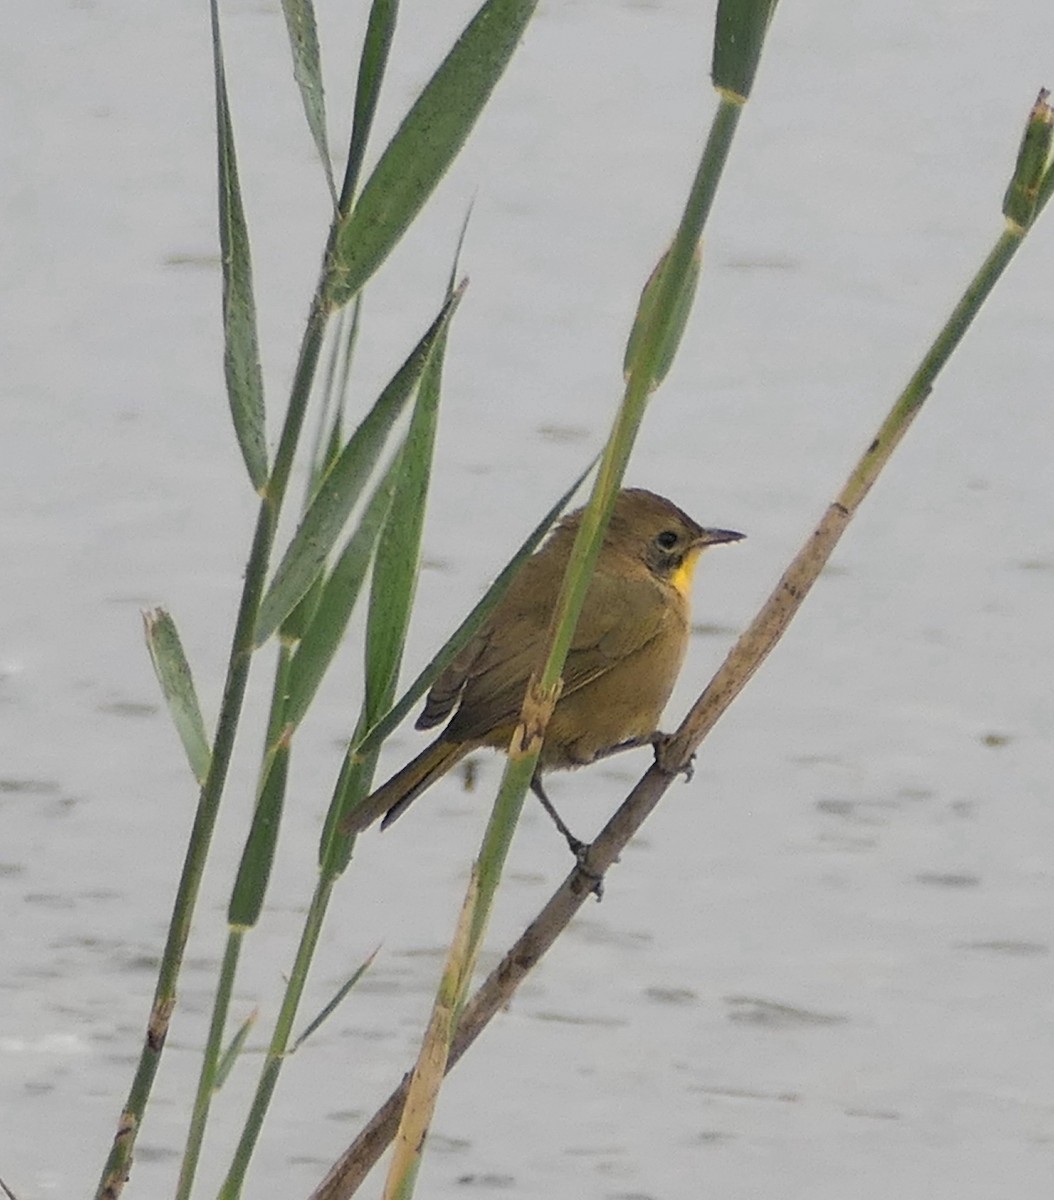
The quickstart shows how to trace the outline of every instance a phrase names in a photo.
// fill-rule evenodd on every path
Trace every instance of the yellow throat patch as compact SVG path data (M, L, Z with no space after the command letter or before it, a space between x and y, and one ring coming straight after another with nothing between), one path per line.
M697 546L688 551L679 567L674 570L669 578L669 582L681 596L688 599L695 569L703 548Z

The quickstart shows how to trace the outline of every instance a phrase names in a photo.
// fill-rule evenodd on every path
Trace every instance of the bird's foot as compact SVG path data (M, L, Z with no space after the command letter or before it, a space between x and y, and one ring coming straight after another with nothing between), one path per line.
M571 848L576 860L578 872L582 879L583 884L588 886L589 892L595 896L599 903L603 898L603 887L604 879L603 874L595 871L589 863L588 856L592 848L591 843L584 843L577 839L569 839L568 843Z
M566 832L565 839L572 854L580 865L584 864L584 859L591 845Z
M590 885L589 889L600 901L603 893L603 876L592 869L588 861L591 844L578 839L570 830L552 804L547 795L539 773L533 777L530 787L543 806L567 844L576 861L579 873L585 883Z
M656 766L665 774L669 776L683 775L687 783L693 778L695 757L694 752L685 762L675 758L672 752L674 747L674 735L656 731L648 740L654 748Z

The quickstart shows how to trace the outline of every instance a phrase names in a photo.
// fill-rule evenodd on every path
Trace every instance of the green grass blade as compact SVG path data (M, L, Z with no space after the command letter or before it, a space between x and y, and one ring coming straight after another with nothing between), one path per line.
M1033 219L1040 214L1054 193L1054 162L1049 162L1044 173L1039 185L1035 211ZM1037 104L1046 104L1050 94L1047 89L1041 89Z
M294 77L299 89L308 125L323 165L330 194L336 204L337 196L329 150L319 46L313 0L281 0L292 50Z
M304 1030L290 1047L288 1053L293 1054L310 1037L339 1006L372 965L381 947L377 947L356 969L351 976L338 990L333 997L308 1024Z
M331 305L338 308L352 298L385 259L433 191L468 136L490 94L507 65L536 6L538 0L486 0L423 90L383 153L353 209L340 220L333 242L325 295Z
M258 1018L259 1010L255 1008L244 1020L233 1038L222 1054L217 1064L214 1082L214 1090L218 1091L225 1083L235 1063L243 1051L247 1038Z
M319 575L379 457L391 429L424 374L463 293L463 287L447 299L436 318L371 409L323 479L278 568L260 607L255 632L255 645L262 645L292 610Z
M672 309L667 320L663 322L651 383L652 390L665 379L679 346L694 299L701 267L701 251L697 243L688 271L679 282L672 299ZM628 341L624 361L624 374L628 378L636 367L637 357L657 318L657 304L662 285L662 274L668 265L669 254L668 250L662 257L643 289L636 316Z
M340 823L344 814L356 808L369 793L380 752L377 748L360 753L353 749L361 739L366 727L361 714L346 751L325 819L319 845L320 879L334 880L341 875L348 865L356 839L341 832Z
M167 705L196 780L202 785L207 775L211 757L211 753L191 672L174 622L169 614L160 608L143 612L144 631L150 656Z
M358 782L372 772L372 765L367 772L351 770L360 763L375 763L382 742L400 723L438 675L464 646L504 595L509 584L523 562L535 549L596 463L596 457L552 507L519 548L481 599L445 644L392 707L369 728L361 719L347 749L341 782L335 790L340 802L336 806L342 816L352 814L366 797L368 789L357 788ZM326 863L330 838L331 811L328 816L323 841L323 861ZM337 863L335 870L341 871L347 860Z
M293 657L287 682L284 718L287 728L296 728L302 720L339 645L372 560L377 540L387 518L401 459L401 452L395 459L370 498L359 523L318 592L314 612L302 635Z
M775 10L777 0L719 0L717 11L712 66L712 79L715 87L743 101L749 97L760 59L765 36Z
M475 202L474 196L468 204L459 234L448 280L448 293L451 294L455 291L459 274L460 262Z
M219 224L223 285L224 364L229 404L237 439L252 485L261 492L268 478L263 384L258 345L249 238L239 184L234 140L227 91L216 0L211 0L212 31L217 121L219 195Z
M442 328L423 370L410 428L394 467L392 499L379 538L384 552L375 557L366 632L365 693L360 714L334 790L320 840L319 861L322 880L334 881L348 865L355 840L338 830L342 814L359 804L369 791L379 754L379 745L361 753L356 750L365 732L391 704L399 673L419 567L421 535L431 467L448 324ZM467 225L467 216L455 252L446 305L455 304L467 285L467 280L454 287L456 269Z
M723 95L674 241L644 290L631 343L625 392L599 466L590 500L583 512L554 610L544 665L525 690L519 721L512 735L499 792L489 821L433 1011L433 1023L414 1072L385 1189L386 1198L409 1198L455 1027L445 1015L451 1006L444 989L466 986L481 942L525 795L537 763L545 730L559 696L563 667L623 473L653 389L667 369L686 317L698 243L741 106ZM418 1112L410 1111L419 1083ZM463 994L459 991L453 1007L459 1009Z
M455 1025L449 1014L458 1011L478 952L524 799L541 751L545 729L559 697L563 667L622 477L652 391L667 368L684 323L695 254L708 208L741 106L723 96L674 241L643 292L630 350L625 392L600 463L590 499L582 515L553 614L543 668L532 677L524 695L520 716L511 738L500 787L471 880L433 1011L432 1020L409 1088L385 1188L387 1200L409 1200L445 1068Z
M344 414L346 409L351 361L359 327L360 295L353 304L342 310L334 328L323 386L323 400L311 453L312 467L305 491L302 512L306 511L322 479L338 457L343 443ZM322 591L324 581L320 573L279 627L279 639L289 646L297 644L314 616Z
M389 707L396 685L418 577L421 540L434 448L446 337L446 329L442 329L421 375L416 403L399 464L399 469L373 572L369 611L367 620L364 719L370 724Z
M349 387L350 371L361 324L362 294L360 291L349 310L350 318L346 319L342 327L345 332L344 352L341 359L337 393L338 400L331 425L326 462L332 462L343 443L343 426Z
M394 34L398 10L398 0L373 0L363 44L357 80L352 130L346 167L339 204L340 213L347 213L356 189Z
M436 678L470 639L500 600L524 560L532 554L597 463L596 457L558 499L519 547L480 600L437 653L398 700L352 749L358 753L365 753L376 748L402 721Z
M324 402L319 417L311 455L313 473L308 485L304 508L310 501L320 479L336 458L344 441L343 430L348 397L351 366L360 326L362 294L350 305L342 310L334 326L323 389Z
M324 582L323 574L321 572L312 582L308 589L279 626L278 635L281 644L291 649L299 643L304 631L312 621L321 595Z
M1047 101L1050 92L1042 88L1027 120L1013 175L1004 197L1002 211L1007 220L1021 228L1028 228L1036 214L1044 179L1050 165L1054 115Z
M228 910L228 921L233 928L241 930L251 928L258 921L270 876L283 811L289 764L289 746L283 743L273 750L263 769L264 779L232 892Z
M257 792L264 778L263 770L269 766L268 751L276 746L284 726L284 711L289 672L294 648L288 640L280 640L271 690L271 699L266 728L264 757L257 783Z
M623 404L599 474L612 498L627 464L629 453L648 401L658 381L663 377L679 344L699 272L700 241L742 110L742 103L722 93L674 239L643 290L626 357L627 379ZM607 487L609 474L616 478L615 486ZM591 513L583 525L583 531L595 515Z

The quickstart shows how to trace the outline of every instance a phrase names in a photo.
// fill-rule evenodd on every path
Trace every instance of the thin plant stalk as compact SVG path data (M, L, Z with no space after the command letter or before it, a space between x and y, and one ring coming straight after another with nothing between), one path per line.
M231 756L253 649L253 632L280 512L329 314L355 297L408 225L461 145L514 49L534 7L533 0L487 3L458 46L440 69L445 89L457 85L457 67L464 59L473 75L472 103L457 110L453 125L432 141L424 178L417 179L391 228L381 228L377 238L363 237L354 209L337 213L327 240L321 282L313 300L278 450L263 495L243 588L209 774L203 785L173 912L143 1050L97 1192L98 1200L116 1200L128 1178L135 1141L156 1073L175 1002L175 987ZM416 161L403 148L420 137L419 130L435 126L429 108L441 90L433 86L420 98L383 157L393 186L402 184L395 169ZM366 247L369 263L359 263L351 281L344 258L348 252ZM374 73L371 86L378 86L384 67ZM385 189L377 182L373 193L379 198ZM227 120L226 107L217 103L222 119ZM365 126L355 136L365 137Z
M294 963L268 1048L265 1062L254 1096L252 1104L227 1175L218 1194L218 1200L236 1200L241 1194L246 1174L278 1080L292 1034L294 1021L320 934L332 890L337 877L319 874L303 928Z
M217 1087L225 1031L241 949L250 924L229 922L227 944L221 965L205 1047L181 1165L175 1200L189 1200L203 1142L212 1099ZM281 747L282 770L273 777L276 753L273 744L281 725L291 648L283 642L280 647L268 723L267 749L261 767L257 806L266 801L268 791L276 786L284 792L289 747Z
M222 962L182 1161L175 1200L186 1200L190 1196L202 1146L212 1098L221 1075L223 1049L222 1040L227 1021L240 953L246 932L254 925L258 913L247 921L244 903L237 922L229 912L227 947ZM265 751L259 777L257 806L266 802L270 807L269 818L276 826L283 797L290 748L288 744L278 745L284 722L289 675L294 645L284 634L280 639L265 740ZM328 463L322 459L329 426L338 427L344 403L352 338L347 335L348 310L344 310L332 340L323 386L324 404L318 420L319 431L312 452L313 469L303 501L303 509L309 505L317 478ZM343 359L339 395L335 395L338 359ZM254 882L261 902L264 888L259 876ZM279 754L281 758L281 770L271 777ZM356 315L359 307L357 300L352 307ZM246 864L244 855L240 876Z
M241 939L259 918L280 823L294 726L289 721L290 685L292 656L304 648L302 641L296 651L283 640L268 724L267 746L261 771L257 812L245 849L228 911L229 939ZM306 919L299 949L279 1013L262 1075L224 1186L224 1195L239 1195L280 1071L333 884L337 875L327 879L321 876ZM398 477L404 454L400 451L366 507L360 526L350 541L357 544L366 529L359 566L365 573L379 528L377 519L385 520L390 503L393 481ZM210 1038L202 1068L194 1116L208 1106L218 1065L219 1043ZM230 988L220 987L214 1005L213 1025L223 1028ZM346 571L341 577L345 620L360 586L346 577ZM191 1132L198 1144L188 1141L187 1160L197 1157L205 1118L192 1123ZM339 564L325 588L338 576ZM193 1163L183 1174L193 1173Z
M473 923L473 941L482 936L486 913L498 882L523 795L535 769L547 722L559 696L561 675L614 502L651 395L663 377L671 359L670 328L680 317L685 282L693 277L695 255L737 124L742 102L721 95L677 234L660 266L655 293L642 297L641 312L647 312L648 320L641 329L639 317L633 332L639 336L638 350L630 365L625 393L578 530L554 612L546 659L537 680L529 687L519 725L510 745L508 771L515 775L507 794L504 782L481 848L479 895L481 909Z
M404 1200L412 1194L427 1131L442 1083L459 1010L467 991L527 789L536 767L546 727L560 695L561 675L618 490L651 395L667 372L687 315L686 291L694 285L698 269L697 249L738 121L744 99L719 92L718 104L675 239L643 294L631 337L626 388L576 537L554 612L544 665L528 685L519 722L509 746L508 759L459 920L459 933L453 940L443 970L431 1020L409 1086L408 1099L384 1189L385 1200Z
M1008 223L840 491L780 579L766 602L731 650L672 738L544 907L464 1007L443 1068L448 1072L498 1012L507 1006L520 983L566 927L591 894L597 878L611 867L705 738L785 632L824 567L844 531L932 391L941 370L961 342L976 315L1013 258L1054 189L1054 167L1047 158L1036 188L1037 199L1027 224L1008 218ZM314 1191L309 1200L349 1200L396 1135L412 1093L413 1077L408 1075L392 1093Z
M917 415L932 390L936 378L1021 244L1022 232L1008 227L998 240L850 476L756 618L744 632L705 692L701 695L670 742L664 747L663 765L674 774L686 766L700 743L752 676L784 632L833 551L848 524Z
M398 460L397 474L385 511L386 540L393 549L393 558L374 561L366 644L366 687L357 736L392 704L410 615L419 560L424 511L433 456L446 342L445 328L431 345L422 369L410 427ZM350 856L354 838L323 835L327 849L322 853L318 878L250 1110L220 1194L221 1200L234 1200L241 1195L247 1172L288 1050L294 1023L333 889ZM340 792L344 786L355 793L368 791L379 750L371 751L342 774L326 825L331 831L341 806ZM457 295L452 279L447 303ZM400 589L400 603L394 601L395 590Z
M113 1200L120 1195L129 1172L135 1141L162 1054L175 1001L178 978L233 749L253 651L253 634L277 526L329 313L318 292L313 301L301 347L286 417L272 471L262 498L244 580L208 775L201 789L162 957L146 1034L137 1069L96 1194L99 1200Z
M239 722L252 653L254 630L277 526L330 312L355 298L416 215L464 141L513 52L533 12L536 0L487 0L405 120L378 165L385 168L383 180L371 176L373 207L367 220L350 207L350 188L330 229L323 261L322 277L312 303L275 461L261 490L261 502L243 586L209 770L201 791L167 936L143 1049L96 1194L98 1200L117 1200L128 1177L136 1138L159 1064L175 1002L177 982ZM221 165L221 222L232 218L231 199L240 207L236 176L224 159L232 144L219 41L216 0L211 5ZM254 452L246 455L251 475L261 476L253 443L244 441L257 414L236 405L231 409L240 440ZM382 78L388 43L378 36L372 50L370 87L376 90ZM377 211L397 191L403 198L393 219L377 223ZM463 102L449 107L449 120L437 120L448 94ZM238 350L245 358L245 328L238 326ZM363 141L370 121L364 120L355 133ZM396 6L378 2L378 9L386 9L392 22ZM244 287L238 303L247 304Z
M186 1200L190 1196L208 1118L211 1099L216 1087L219 1060L223 1052L223 1038L240 952L244 938L244 929L230 929L219 975L219 980L203 1056L202 1066L175 1195L177 1200Z

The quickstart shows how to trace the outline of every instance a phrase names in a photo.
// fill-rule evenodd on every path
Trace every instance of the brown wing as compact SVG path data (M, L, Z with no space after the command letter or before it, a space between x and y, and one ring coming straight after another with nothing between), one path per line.
M431 728L445 720L458 702L469 676L480 657L486 649L493 627L485 625L474 635L460 652L435 680L427 696L424 708L415 723L415 729L422 730Z
M504 597L481 628L431 686L423 712L415 724L418 729L430 728L442 722L460 701L468 684L480 674L492 679L494 673L516 648L536 646L546 630L549 617L547 608L538 604L536 597L555 597L566 561L566 554L553 553L560 546L550 546L548 551L528 559L511 582ZM531 668L525 667L523 677L524 683L520 690L521 697ZM506 670L517 671L517 665L510 662ZM494 636L497 630L503 631L500 636ZM477 736L463 733L462 737Z
M525 603L521 588L500 606L460 683L461 702L447 729L451 740L480 740L516 721L531 672L540 668L555 586L545 592L550 603L545 605ZM589 684L626 656L655 638L663 622L667 602L664 594L650 576L628 577L599 573L593 578L565 665L563 695L567 695Z

